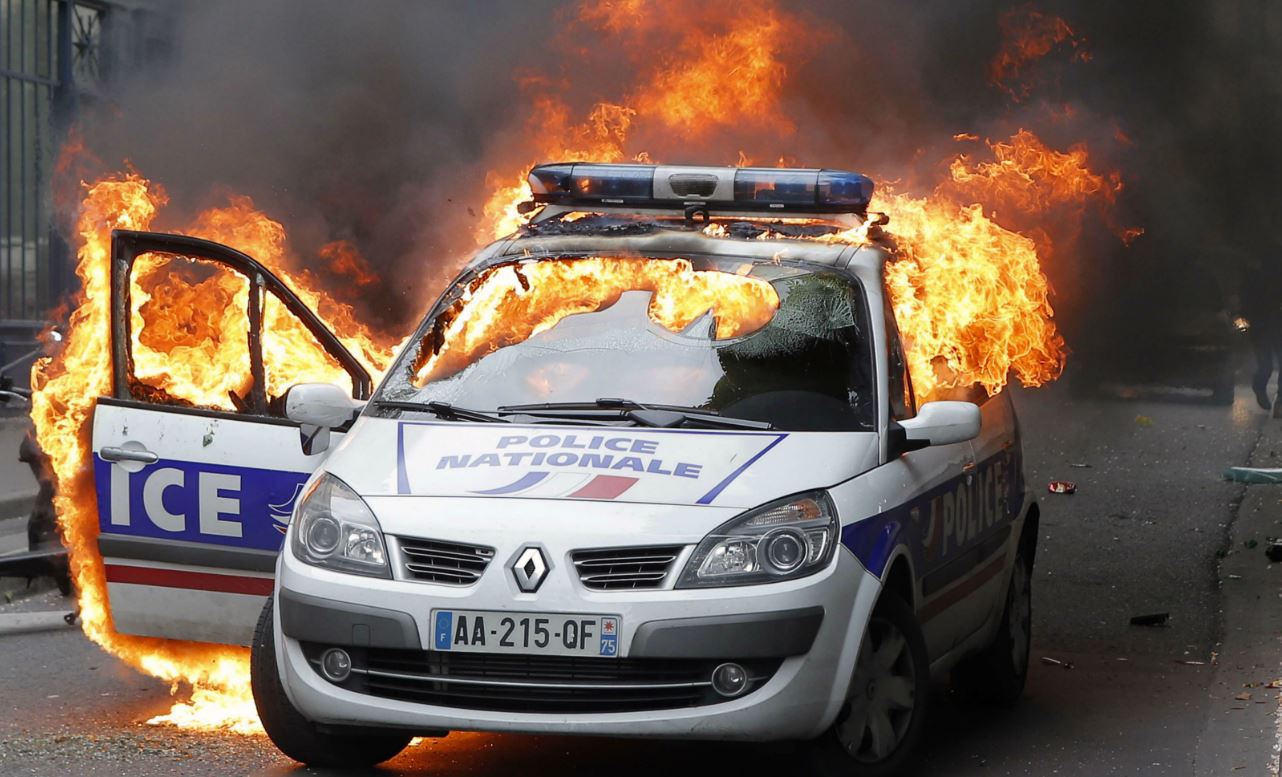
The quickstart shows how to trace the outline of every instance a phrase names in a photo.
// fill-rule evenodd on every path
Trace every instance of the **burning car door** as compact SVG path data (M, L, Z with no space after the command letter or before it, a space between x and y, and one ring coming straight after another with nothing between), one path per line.
M94 416L92 446L100 530L99 542L114 626L120 633L246 645L265 597L271 593L275 562L294 503L306 479L325 456L303 454L298 426L283 418L281 396L293 383L318 380L350 385L354 398L367 398L372 387L369 373L281 281L245 254L222 245L184 236L116 231L112 240L111 303L112 393L98 400Z

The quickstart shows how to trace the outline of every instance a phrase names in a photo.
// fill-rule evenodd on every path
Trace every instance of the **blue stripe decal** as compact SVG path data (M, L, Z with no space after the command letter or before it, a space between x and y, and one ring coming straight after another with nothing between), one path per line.
M968 484L967 475L957 475L903 504L843 527L840 539L872 575L882 577L896 547L905 546L911 555L918 579L948 565L951 561L970 553L1017 518L1023 503L1020 461L1014 453L1005 451L982 461Z
M547 478L550 473L546 472L528 472L518 480L507 485L491 489L475 491L468 492L483 495L503 495L522 491L535 485Z
M114 465L95 454L93 461L93 475L98 496L99 528L105 534L200 543L234 548L279 551L294 503L310 473L161 459L135 472L113 472ZM124 493L113 493L113 487L121 487Z
M697 501L696 504L709 504L727 487L753 464L789 435L785 433L777 435L773 441L733 472Z

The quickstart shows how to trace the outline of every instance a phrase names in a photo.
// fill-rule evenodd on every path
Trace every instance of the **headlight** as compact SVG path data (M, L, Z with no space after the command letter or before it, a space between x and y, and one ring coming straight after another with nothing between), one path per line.
M381 529L375 517L360 497L338 478L326 473L316 480L301 498L292 529L292 550L296 558L308 564L356 574L387 578L391 576Z
M679 588L741 585L775 582L807 576L825 568L832 560L839 538L839 524L834 506L825 492L817 491L790 497L761 506L739 516L715 530L703 540L689 560L678 584Z

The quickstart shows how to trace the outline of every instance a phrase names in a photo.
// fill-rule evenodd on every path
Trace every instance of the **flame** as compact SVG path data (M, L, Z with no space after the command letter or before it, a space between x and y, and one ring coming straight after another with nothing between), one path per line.
M192 697L155 720L204 730L260 731L248 685L248 654L244 649L116 634L110 620L103 563L97 551L98 520L91 462L92 411L97 398L111 393L110 318L110 234L112 229L149 230L167 200L163 190L133 171L87 184L76 228L79 241L77 273L83 287L76 299L63 349L55 357L39 360L32 370L32 416L41 448L49 455L56 482L55 506L78 592L82 629L96 644L134 667L170 683L192 685ZM138 257L132 279L131 314L137 388L171 401L230 409L235 405L228 392L242 395L249 389L250 377L234 368L247 363L247 283L243 277L200 261L151 254ZM357 323L351 308L323 297L308 285L306 274L292 274L286 269L284 228L254 209L248 198L235 198L229 207L204 212L186 232L235 245L281 276L319 314L376 376L388 365L396 343L375 336ZM267 301L264 310L264 357L269 395L300 380L343 381L347 379L279 302Z
M1067 44L1072 50L1072 61L1087 62L1091 57L1084 38L1078 36L1064 19L1040 12L1031 3L1005 11L998 21L1002 36L1001 48L990 63L988 69L990 83L1007 93L1013 101L1020 102L1031 94L1033 85L1026 75L1027 67L1045 57L1058 47Z
M886 265L886 284L905 344L909 368L919 400L930 400L948 390L980 384L990 395L1003 389L1012 370L1025 386L1039 386L1060 376L1065 362L1065 345L1054 324L1047 279L1041 271L1036 245L1032 239L1004 228L985 215L981 204L959 205L943 197L917 198L891 193L885 206L892 219L885 229L895 240L897 260Z
M538 91L525 129L535 144L515 174L491 172L487 177L491 190L477 234L478 243L509 235L527 221L516 207L532 197L524 174L536 163L560 161L652 161L644 149L629 154L625 149L642 117L648 130L686 141L746 125L784 138L797 129L780 102L787 67L783 59L805 40L810 47L828 40L822 29L803 24L799 18L782 10L774 0L747 0L693 5L675 0L609 0L579 5L577 21L592 28L592 35L604 35L608 46L619 46L636 60L638 77L620 102L601 101L593 105L582 121L573 121L571 108L559 95ZM528 78L526 88L545 91L550 84L546 78Z
M435 351L422 354L414 370L418 385L454 374L484 354L523 341L574 314L599 311L615 303L624 291L643 290L653 292L648 310L651 320L677 333L711 310L715 319L715 337L730 338L750 333L769 323L780 303L773 286L760 279L714 271L696 271L687 259L660 260L592 258L504 265L487 270L445 316L429 339L442 343Z
M949 166L950 186L956 192L955 197L984 203L1011 213L1041 215L1053 207L1068 204L1081 205L1095 199L1111 205L1124 186L1117 172L1101 175L1090 170L1087 149L1081 143L1064 152L1053 151L1029 130L1021 129L1008 140L987 143L994 157L991 161L975 162L963 155L956 157Z

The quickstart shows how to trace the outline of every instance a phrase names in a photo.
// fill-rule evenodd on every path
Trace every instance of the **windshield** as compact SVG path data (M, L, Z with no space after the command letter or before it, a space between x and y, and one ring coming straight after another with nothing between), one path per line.
M517 404L592 403L601 398L617 398L640 404L685 407L797 431L871 431L874 427L872 361L863 291L854 279L835 271L746 260L594 258L542 260L491 267L470 283L459 300L424 325L388 375L375 400L399 403L443 403L491 413Z

